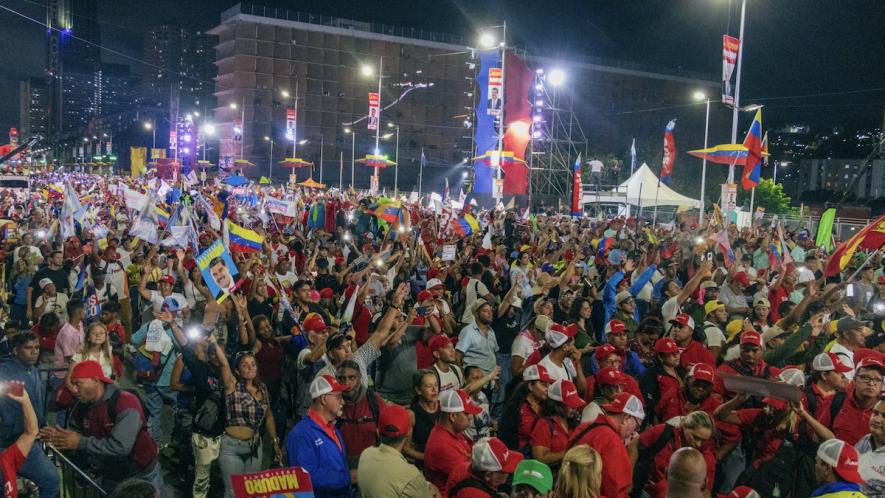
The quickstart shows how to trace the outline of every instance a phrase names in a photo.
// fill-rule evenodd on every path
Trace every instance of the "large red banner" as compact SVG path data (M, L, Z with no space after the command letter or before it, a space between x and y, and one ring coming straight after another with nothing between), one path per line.
M504 115L506 126L506 131L503 140L503 150L513 152L514 156L519 161L506 161L502 166L504 174L503 191L504 195L523 195L527 193L528 187L528 166L525 161L526 157L526 150L530 142L531 116L532 105L529 100L534 74L520 57L511 51L507 51L505 62L505 92Z

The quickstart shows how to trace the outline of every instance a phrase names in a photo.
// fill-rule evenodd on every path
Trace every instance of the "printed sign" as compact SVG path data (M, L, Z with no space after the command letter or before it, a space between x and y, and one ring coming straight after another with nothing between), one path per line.
M487 114L490 115L496 116L500 114L503 106L502 95L503 80L502 73L502 69L497 67L489 68L487 110Z
M456 259L456 255L457 245L444 245L442 253L442 261L453 261Z
M280 214L289 217L295 217L297 214L297 207L296 203L268 197L265 200L265 206L268 212Z
M221 240L217 240L196 258L203 279L217 303L222 303L237 287L238 270L231 257L229 250L223 244Z
M368 127L369 130L377 130L379 125L380 111L380 93L368 93L369 106Z
M231 482L235 498L311 498L315 496L310 478L306 471L299 467L290 467L269 470L250 474L231 475Z
M286 131L286 138L290 140L294 140L295 136L296 120L296 108L287 108Z

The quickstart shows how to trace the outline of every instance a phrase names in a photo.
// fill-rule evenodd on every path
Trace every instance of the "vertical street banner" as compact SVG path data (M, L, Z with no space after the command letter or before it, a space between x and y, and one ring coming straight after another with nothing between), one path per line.
M573 166L573 189L572 196L571 215L574 217L580 217L582 213L582 174L581 157L580 152Z
M237 498L311 498L315 496L310 478L307 472L302 467L287 467L258 472L256 473L234 475L230 476L234 497Z
M497 67L489 68L488 89L488 96L486 113L489 115L496 116L500 115L502 110L502 94L503 78L502 69Z
M367 128L370 130L378 130L380 114L380 97L379 93L370 92L368 95L369 109L368 120L368 124Z
M130 174L132 178L136 178L142 175L146 171L147 147L138 147L130 146Z
M532 95L535 72L528 67L523 59L513 51L508 50L506 54L505 75L505 94L503 150L512 153L513 160L503 162L504 183L502 192L506 195L525 195L528 190L528 166L526 160L526 150L531 140L532 106L528 96Z
M106 143L106 154L108 155L112 155L112 137L109 137L107 142Z
M170 130L169 135L169 148L172 152L173 151L177 150L178 146L178 142L177 138L178 138L177 130Z
M294 140L295 136L296 118L296 108L288 108L286 111L286 135L285 135L288 140Z
M500 76L500 59L498 50L487 50L478 52L480 61L475 87L478 94L476 102L474 130L475 156L481 156L487 151L497 150L497 142L498 116L489 113L490 87L491 74L494 69ZM473 192L479 194L491 194L493 190L493 179L495 175L491 162L479 157L474 162L474 179Z
M729 106L734 105L734 89L731 81L734 71L740 46L740 39L727 35L723 35L723 60L722 83L722 102Z
M236 143L241 143L243 139L243 133L242 122L240 118L235 118L233 122L233 141Z
M673 134L673 130L675 129L676 119L672 119L667 125L665 129L662 163L661 165L659 177L660 181L666 184L670 183L672 179L673 170L675 163L676 154L675 141Z

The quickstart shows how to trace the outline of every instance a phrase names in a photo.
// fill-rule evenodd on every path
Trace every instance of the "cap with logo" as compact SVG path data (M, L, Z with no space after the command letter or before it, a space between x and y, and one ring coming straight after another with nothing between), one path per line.
M46 286L54 284L52 280L48 278L42 278L39 282L38 284L41 290L46 288Z
M694 380L704 381L713 384L715 383L716 374L713 367L705 363L697 363L692 366L687 375Z
M418 293L416 297L416 302L421 302L433 299L433 296L431 292L427 290L423 290L419 292Z
M842 362L837 354L829 352L825 352L815 356L812 362L812 369L819 372L834 371L841 373L846 373L852 371L851 367Z
M879 358L875 356L867 356L859 360L856 365L856 370L858 371L862 368L874 368L880 371L880 373L885 374L885 363Z
M777 379L780 383L781 382L802 388L805 386L805 376L803 371L793 367L785 368L778 374Z
M621 385L625 379L625 375L616 368L612 367L605 367L598 371L595 377L597 383L601 385Z
M166 283L170 285L174 285L175 281L174 277L170 275L164 275L160 278L160 282Z
M478 415L483 411L482 407L473 402L469 395L464 391L460 389L456 390L452 389L444 392L439 395L440 409L443 413L457 413L464 412L471 415Z
M548 345L553 348L557 348L567 343L569 339L573 338L577 333L577 326L573 324L567 327L553 322L546 331L545 338Z
M693 318L689 315L685 313L680 313L670 320L670 324L677 325L694 329L695 325Z
M428 343L428 346L431 352L432 353L440 350L449 346L453 344L452 340L447 336L443 334L439 334L432 337Z
M864 481L859 472L859 455L855 448L844 441L837 439L830 439L820 444L817 451L817 457L826 464L832 466L836 474L844 480L853 483L863 483Z
M315 313L311 313L302 323L302 329L309 332L322 332L326 330L327 326L321 314Z
M378 430L381 435L391 437L403 436L407 434L411 426L408 411L400 405L392 404L381 409L378 418Z
M654 345L654 352L662 354L673 354L679 352L679 348L676 342L672 338L664 337L657 340Z
M617 349L614 345L606 343L598 347L597 348L594 353L597 362L602 361L606 359L612 355L617 354Z
M527 367L523 372L523 381L540 381L548 383L554 382L554 379L549 374L546 368L541 365L535 364Z
M619 392L612 402L600 405L606 412L613 414L626 414L635 417L641 421L646 416L641 401L635 396L626 392Z
M524 456L520 452L511 450L499 439L495 437L484 437L477 441L472 448L471 461L471 466L475 469L481 471L511 473L515 472L519 463L523 460Z
M753 345L758 347L762 347L762 339L759 333L754 331L745 331L741 333L740 340L740 346L749 345Z
M443 289L446 287L445 286L441 280L437 278L432 278L427 281L426 289L429 290Z
M770 308L771 306L770 302L767 298L761 297L756 299L754 303L754 307L766 307Z
M527 459L520 462L517 466L513 476L512 483L513 486L524 485L531 487L538 493L545 495L553 489L553 476L549 466L537 460Z
M347 391L347 386L341 384L331 375L319 375L310 384L309 390L312 400L326 394Z
M761 498L761 495L749 486L742 485L737 487L733 489L731 493L726 496L726 498Z
M548 397L553 400L561 402L571 409L578 409L584 407L587 403L578 394L576 386L570 381L560 379L549 386L548 393Z
M626 334L627 332L626 325L620 320L612 319L605 325L604 329L604 333L607 337L610 334Z

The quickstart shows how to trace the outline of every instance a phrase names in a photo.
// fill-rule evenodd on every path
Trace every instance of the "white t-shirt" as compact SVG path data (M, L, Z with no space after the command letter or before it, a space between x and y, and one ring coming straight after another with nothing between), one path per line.
M64 294L57 291L56 296L46 299L45 294L41 294L37 299L34 305L35 310L40 308L43 304L44 300L47 300L46 307L40 317L36 317L35 322L46 313L53 312L58 315L62 323L66 323L68 319L66 308L69 298Z
M286 290L290 289L298 279L296 273L289 271L282 275L276 272L276 277L283 289Z
M118 295L118 299L128 299L129 297L128 289L124 284L125 266L123 266L121 262L110 262L102 261L98 267L106 272L106 282L112 285Z
M678 302L677 295L666 300L662 306L662 315L665 326L669 331L669 322L677 315L681 312L681 308Z
M188 302L182 294L174 292L166 297L172 297L183 307L179 312L175 313L175 319L176 323L180 328L184 326L182 311L188 307ZM151 291L151 297L150 301L154 312L158 312L162 311L162 307L165 299L159 291ZM148 319L152 319L152 316Z
M543 341L535 341L529 334L521 333L520 332L514 340L511 347L511 355L520 357L526 359L540 347Z
M705 322L704 327L706 338L706 347L723 347L726 342L726 337L720 328L716 325L710 322Z
M439 393L442 393L448 390L463 388L463 375L457 365L450 365L449 372L442 372L434 363L433 367L436 372L440 382L439 389Z
M465 324L472 323L474 320L474 315L472 309L473 303L479 298L490 293L485 285L479 279L470 278L467 284L465 294L465 307L464 312L461 318L461 322Z
M570 358L566 358L563 362L563 366L556 365L550 358L548 353L538 364L545 367L549 375L554 381L559 380L565 380L572 381L576 375L576 370L572 363Z

